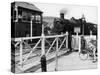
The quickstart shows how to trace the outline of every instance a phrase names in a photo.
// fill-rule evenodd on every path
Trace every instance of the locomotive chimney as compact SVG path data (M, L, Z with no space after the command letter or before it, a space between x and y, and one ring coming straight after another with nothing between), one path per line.
M60 13L60 18L63 19L64 19L64 13Z

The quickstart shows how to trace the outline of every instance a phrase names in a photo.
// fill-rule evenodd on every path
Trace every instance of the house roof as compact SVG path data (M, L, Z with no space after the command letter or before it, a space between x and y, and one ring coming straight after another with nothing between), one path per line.
M38 11L39 12L43 12L33 4L25 2L12 2L17 6L18 6L28 9Z

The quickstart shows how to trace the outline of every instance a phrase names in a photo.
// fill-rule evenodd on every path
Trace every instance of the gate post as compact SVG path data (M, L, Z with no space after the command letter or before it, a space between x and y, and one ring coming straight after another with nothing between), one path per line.
M93 62L97 61L96 60L96 50L94 46L93 51Z
M58 47L58 36L56 39L56 58L55 56L56 60L55 69L55 71L58 71L58 50L59 52Z
M78 35L79 43L79 54L81 51L81 36L79 37Z
M69 32L68 39L68 47L70 50L68 51L72 52L72 36L71 32Z
M66 32L66 49L68 49L68 32Z
M41 54L41 68L42 72L46 72L47 70L47 68L46 58L45 51L45 42L44 29L44 25L42 25L42 36L41 47L42 47L41 50L42 48L41 52L42 56Z
M20 66L23 67L23 50L22 39L20 41Z

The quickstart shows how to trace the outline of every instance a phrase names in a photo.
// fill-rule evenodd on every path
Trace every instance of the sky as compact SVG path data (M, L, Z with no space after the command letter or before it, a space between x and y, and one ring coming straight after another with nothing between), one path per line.
M93 6L81 6L79 5L80 6L76 5L60 4L53 4L39 3L33 3L34 5L38 7L42 12L43 10L43 16L47 16L60 17L60 15L59 15L61 10L65 10L66 11L65 18L67 19L71 19L69 18L74 17L78 19L82 17L83 13L85 17L87 22L91 22L97 24L98 23L97 18L98 20L98 16L97 13L98 15L97 10L98 12L97 7Z

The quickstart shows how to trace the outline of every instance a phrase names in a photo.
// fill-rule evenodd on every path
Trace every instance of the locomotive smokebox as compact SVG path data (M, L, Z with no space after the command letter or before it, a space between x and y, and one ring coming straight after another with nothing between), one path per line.
M60 18L63 19L64 19L64 13L60 13Z

